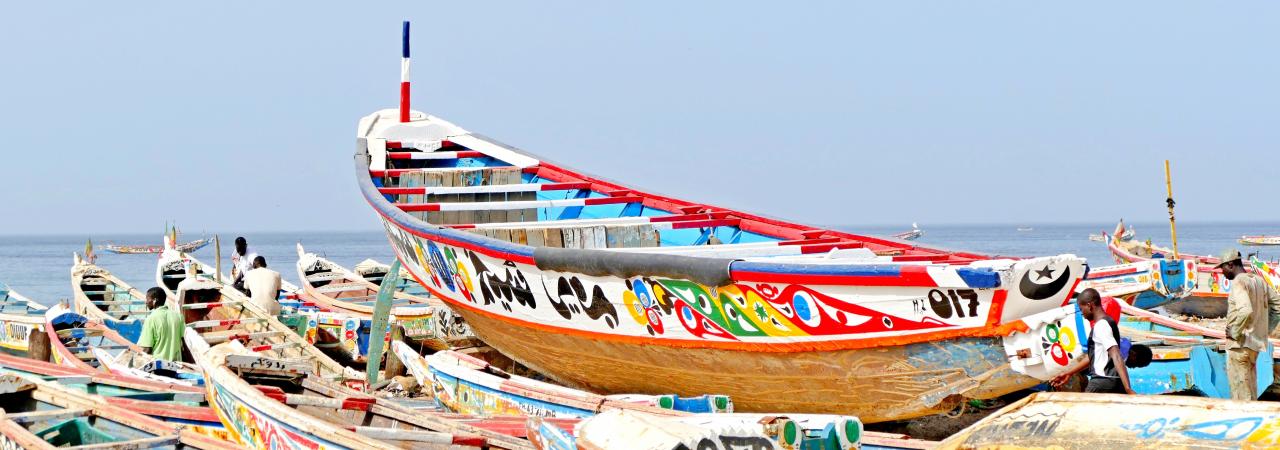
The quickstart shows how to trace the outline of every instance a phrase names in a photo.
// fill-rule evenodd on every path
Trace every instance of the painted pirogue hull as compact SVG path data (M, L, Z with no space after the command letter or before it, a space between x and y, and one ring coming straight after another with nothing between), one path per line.
M49 359L50 346L44 330L44 314L47 309L43 306L10 289L6 284L0 282L0 353L43 360Z
M1191 293L1181 298L1173 299L1161 305L1169 314L1209 318L1216 318L1226 316L1226 298L1229 294L1230 282L1222 275L1221 271L1214 268L1219 260L1210 257L1181 254L1182 259L1194 262L1194 280L1187 280L1195 286ZM1137 263L1159 259L1172 254L1170 250L1133 241L1121 242L1109 237L1107 241L1109 249L1116 261L1122 264Z
M1273 448L1280 445L1280 404L1272 402L1251 402L1178 396L1131 396L1112 394L1038 393L1008 406L942 442L938 449L977 448L1049 448L1072 449L1138 448Z
M736 408L743 411L804 412L856 415L867 423L951 411L965 398L990 398L1036 385L1040 381L1010 372L999 338L972 338L871 349L794 353L765 353L712 349L698 349L631 345L513 326L464 309L461 313L485 343L520 357L520 362L542 373L552 374L560 382L597 392L673 393L687 397L728 390ZM771 370L785 370L785 376L763 376Z
M990 398L1037 383L1009 371L1000 338L1025 327L1018 319L1063 305L1086 270L1082 259L1069 255L1019 261L923 248L899 242L806 227L748 214L639 192L538 160L434 118L407 125L384 125L377 122L395 115L385 112L363 119L356 159L358 181L367 200L381 216L396 255L419 283L461 315L477 336L506 355L561 382L599 392L695 395L713 393L729 395L741 411L855 414L867 422L908 418L949 410L966 398ZM628 203L621 214L644 210L675 214L653 220L702 218L682 228L716 227L715 223L735 223L734 236L749 232L778 239L778 247L797 251L782 259L692 256L711 240L656 249L650 234L618 234L616 241L642 242L642 246L614 245L605 225L591 238L581 229L540 233L544 240L534 231L485 230L481 235L424 221L444 203L413 207L390 201L369 174L399 173L369 163L399 157L385 150L406 145L389 139L421 140L434 133L436 140L423 146L462 146L464 151L441 152L441 156L481 153L507 163L504 174L528 174L563 185L591 185L583 200L552 205ZM504 189L519 182L506 177L490 185L482 172L449 182L448 186ZM566 242L600 241L581 249L548 244L563 237ZM707 251L744 249L745 245L704 246ZM449 208L475 207L476 203L460 202ZM822 260L804 256L815 253L830 255ZM457 166L451 177L471 169Z

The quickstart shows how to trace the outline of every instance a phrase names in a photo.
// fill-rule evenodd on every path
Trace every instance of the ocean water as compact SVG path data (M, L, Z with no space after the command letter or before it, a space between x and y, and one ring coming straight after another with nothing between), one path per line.
M1037 224L1023 225L942 225L920 224L926 235L917 241L923 245L1011 256L1034 256L1069 253L1086 257L1093 267L1115 264L1104 244L1088 241L1088 234L1113 230L1115 223L1060 225ZM52 304L70 296L70 270L73 252L83 251L86 238L92 238L95 244L110 242L122 244L159 244L159 234L135 234L131 235L58 236L0 236L0 279L16 290L41 303ZM390 264L394 255L382 231L366 232L249 233L244 235L259 254L267 259L269 267L282 273L285 278L297 283L295 245L300 242L310 251L318 253L348 268L367 258ZM1183 253L1216 255L1227 247L1238 247L1245 253L1257 251L1262 259L1280 258L1280 247L1239 247L1235 240L1243 234L1280 234L1280 223L1193 223L1179 224L1179 250ZM98 251L98 263L141 290L154 286L155 255L120 255ZM1155 244L1168 245L1170 233L1168 222L1134 223L1139 240L1151 239ZM839 226L834 228L863 234L886 235L909 230L909 225L899 227L877 226ZM229 271L234 233L220 233L223 249L223 268ZM214 264L214 251L211 245L194 253L196 257L209 264ZM188 233L178 240L185 242L202 236ZM1031 227L1031 231L1017 231L1021 227Z

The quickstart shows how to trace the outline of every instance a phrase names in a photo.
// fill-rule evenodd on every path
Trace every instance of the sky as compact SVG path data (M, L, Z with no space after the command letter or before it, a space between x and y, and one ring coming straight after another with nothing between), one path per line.
M0 7L0 168L0 234L158 231L171 219L187 230L308 231L378 229L375 215L356 190L352 161L356 120L372 111L395 106L398 94L400 22L413 21L413 101L415 108L576 169L661 193L813 224L1112 223L1119 217L1139 221L1165 218L1163 160L1171 159L1180 221L1280 221L1280 211L1270 203L1278 157L1280 3L1151 1L1045 4L1026 2L674 2L296 2L17 2Z

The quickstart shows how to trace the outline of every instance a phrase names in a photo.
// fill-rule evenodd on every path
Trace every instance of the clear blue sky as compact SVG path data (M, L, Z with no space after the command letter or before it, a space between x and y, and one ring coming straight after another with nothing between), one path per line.
M635 2L625 5L585 2L396 2L341 2L79 3L15 2L0 12L0 117L4 162L0 185L0 233L103 233L159 230L165 220L176 219L186 230L375 230L375 216L356 191L351 165L356 119L378 108L394 106L397 94L400 20L414 21L414 106L481 133L582 170L664 193L815 224L1112 222L1117 217L1151 221L1163 218L1163 159L1172 158L1181 220L1280 220L1273 202L1280 136L1279 3L1114 2L1062 5L1020 2ZM1229 198L1221 196L1228 182L1238 186Z

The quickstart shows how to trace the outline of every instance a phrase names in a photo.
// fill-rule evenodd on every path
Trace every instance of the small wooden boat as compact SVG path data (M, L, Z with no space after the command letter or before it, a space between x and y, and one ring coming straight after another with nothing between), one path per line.
M1274 448L1280 445L1280 404L1273 402L1239 401L1181 396L1134 396L1113 394L1037 393L1011 404L943 441L938 449L1005 448L1050 448L1073 449L1124 448Z
M68 312L50 318L45 326L50 340L53 362L64 366L89 370L104 370L126 376L158 382L174 388L186 387L199 392L194 386L201 384L201 378L198 369L193 366L179 362L159 361L149 355L140 347L105 325L74 312Z
M1181 260L1195 262L1195 288L1190 295L1163 305L1164 310L1171 314L1210 318L1223 317L1226 313L1226 298L1229 293L1230 283L1215 266L1220 262L1217 258L1190 254L1180 253ZM1107 240L1108 248L1118 263L1123 264L1154 260L1167 259L1173 255L1172 250L1153 245L1149 242L1122 241L1109 237Z
M1267 246L1280 245L1280 236L1270 235L1255 235L1251 236L1247 235L1241 237L1238 241L1241 245L1258 246Z
M171 385L94 370L68 367L42 361L38 361L6 355L0 355L0 372L8 372L41 379L85 393L103 397L110 404L164 421L189 427L203 434L226 440L225 430L212 409L207 407L203 390L170 390Z
M694 414L732 414L732 400L723 395L706 395L688 398L671 395L621 395L603 396L509 374L482 361L454 351L443 351L424 357L402 342L392 342L392 348L421 386L430 391L437 403L456 413L491 416L508 414L544 418L588 418L605 411L626 410L660 416L684 417ZM898 448L923 448L927 442L887 433L859 431L860 435L869 440ZM532 441L544 425L540 420L538 425L531 423L529 431ZM813 434L826 425L812 425L804 429L807 434ZM837 420L847 422L855 418L830 416L827 423ZM786 416L814 419L820 416L778 414ZM540 436L547 439L562 440L553 433Z
M403 275L386 273L389 269L377 264L364 264L363 273L349 270L321 256L306 252L302 245L298 244L297 273L308 299L324 310L344 315L351 320L365 321L366 329L371 319L383 277ZM403 337L437 350L449 348L451 342L475 339L470 335L452 335L452 331L460 328L455 325L444 322L441 318L448 317L452 321L453 315L442 302L427 295L414 295L404 291L406 287L421 288L416 283L410 284L401 281L396 284L399 288L394 294L392 307L390 311L392 325L399 326ZM360 354L367 353L367 336L360 346Z
M136 342L139 337L146 318L149 314L144 294L103 268L98 266L77 254L73 254L73 265L71 271L71 284L75 311L91 319L102 323L114 330L131 342Z
M309 343L300 335L254 304L240 292L229 286L219 284L209 279L191 277L182 281L174 298L183 312L188 329L203 337L208 344L212 345L233 340L243 342L254 350L282 359L305 359L315 373L330 380L360 379L359 374L349 368L345 367Z
M0 374L0 396L3 400L3 412L0 416L0 435L4 448L51 449L63 447L78 448L143 448L162 447L212 449L235 449L233 445L200 434L196 431L164 422L110 403L103 398L84 394L52 383L11 374Z
M920 229L916 223L912 223L913 229L909 231L896 234L893 235L894 238L902 240L914 240L919 238L923 236L924 234L923 230Z
M1172 301L1177 301L1193 294L1196 288L1196 263L1191 260L1156 259L1093 269L1079 285L1077 291L1092 288L1096 290L1103 296L1114 297L1143 309L1150 309L1162 306Z
M545 427L540 418L529 421L530 434L541 448L562 449L600 449L623 448L641 450L694 449L790 449L847 450L861 447L862 424L857 419L841 416L804 415L794 418L785 416L749 414L702 414L682 416L658 416L630 410L610 410L578 423L572 435L556 427Z
M0 281L0 353L27 357L44 360L49 358L50 346L44 328L46 307L31 300L11 289Z
M391 342L392 349L420 385L428 389L437 402L455 413L481 415L526 415L544 417L567 417L586 418L611 409L627 409L665 416L680 411L691 412L732 412L733 404L727 396L709 395L687 398L671 395L626 395L604 396L539 381L507 373L481 360L453 351L440 351L425 357L403 342Z
M1062 305L1085 272L1084 259L1071 255L1026 259L941 250L884 239L810 227L734 210L645 192L549 162L424 113L405 111L406 122L399 121L397 111L384 110L362 118L358 127L355 167L360 191L382 221L397 257L420 284L464 318L475 335L502 353L560 383L601 393L668 392L691 397L709 392L728 394L741 411L802 411L856 415L867 422L903 419L952 410L967 398L992 398L1037 384L1036 380L1010 373L1001 342L1024 317ZM795 386L825 386L819 391Z
M267 358L233 341L210 347L198 333L189 329L184 338L205 374L213 407L234 439L243 445L255 448L352 448L365 449L436 445L486 446L494 448L531 449L526 440L450 421L431 414L407 409L393 402L356 392L314 377L310 364L302 361Z

